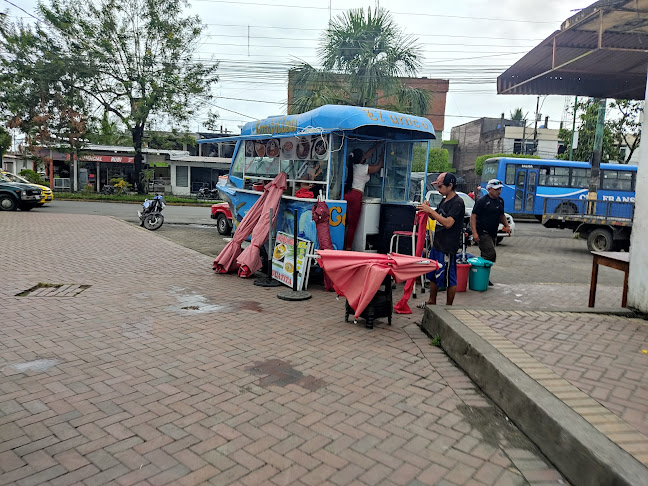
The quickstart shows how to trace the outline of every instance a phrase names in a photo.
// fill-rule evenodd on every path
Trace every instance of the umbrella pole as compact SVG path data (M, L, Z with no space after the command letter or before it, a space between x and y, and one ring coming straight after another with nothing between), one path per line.
M272 272L273 244L273 209L272 206L269 210L269 249L267 267L267 276L255 280L254 285L265 287L276 287L281 285L280 282L272 278Z
M292 301L301 301L310 299L312 296L308 291L297 291L297 278L298 274L297 267L298 245L298 214L297 210L294 210L294 235L293 270L293 287L291 291L285 290L278 293L278 298L283 300ZM305 258L303 262L305 266L308 262L308 260Z

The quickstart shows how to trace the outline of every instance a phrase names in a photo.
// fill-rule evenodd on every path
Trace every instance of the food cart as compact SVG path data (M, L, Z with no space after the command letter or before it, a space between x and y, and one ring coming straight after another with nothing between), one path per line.
M312 209L319 194L324 198L329 208L330 234L334 249L344 249L346 202L343 198L344 182L347 175L347 156L355 147L366 151L378 141L385 141L384 165L382 170L372 175L365 188L362 211L353 246L353 250L385 253L389 251L389 241L394 231L412 229L416 205L421 200L412 200L414 190L410 191L412 162L415 156L425 160L426 174L430 140L436 138L432 123L426 118L379 109L350 106L327 105L302 114L271 117L244 125L240 136L214 139L199 140L198 144L237 140L228 177L217 185L220 197L230 205L234 227L238 225L249 209L260 196L264 185L282 171L287 174L287 187L281 199L277 216L276 231L293 235L294 211L297 211L299 237L312 241L318 249L317 234L312 217ZM377 164L382 151L376 151L368 163ZM313 197L297 197L305 193L299 189L307 185Z

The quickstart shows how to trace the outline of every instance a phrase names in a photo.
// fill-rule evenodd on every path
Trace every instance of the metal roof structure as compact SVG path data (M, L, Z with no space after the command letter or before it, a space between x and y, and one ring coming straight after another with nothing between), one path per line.
M648 63L648 0L600 0L563 22L561 29L553 33L497 78L497 94L573 95L594 97L645 100Z

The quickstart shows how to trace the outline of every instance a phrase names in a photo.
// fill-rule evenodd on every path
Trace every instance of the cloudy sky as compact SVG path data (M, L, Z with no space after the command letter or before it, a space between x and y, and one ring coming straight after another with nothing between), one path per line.
M330 16L335 17L350 8L380 7L389 10L402 30L418 39L424 57L419 75L431 78L449 79L450 87L446 105L444 139L448 139L452 127L483 116L499 117L521 107L531 120L536 108L536 96L496 95L496 78L538 43L560 27L562 21L591 4L593 0L578 2L574 0L474 0L406 2L394 0L312 0L308 2L292 0L191 0L188 13L200 15L206 25L204 44L199 48L198 57L205 60L219 60L220 82L215 89L216 99L212 107L206 106L202 116L192 121L189 128L197 131L209 108L219 113L223 127L238 134L240 124L251 120L286 113L287 69L301 61L317 63L317 50L322 31L326 29ZM565 115L565 103L574 101L559 95L540 98L542 116L550 116L549 128L556 128ZM0 0L0 10L7 11L12 18L32 19L17 6L35 15L36 0Z

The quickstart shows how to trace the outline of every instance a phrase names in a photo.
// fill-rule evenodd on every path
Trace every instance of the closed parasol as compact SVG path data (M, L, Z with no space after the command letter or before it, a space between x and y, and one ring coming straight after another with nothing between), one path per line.
M286 187L286 173L280 172L275 178L264 187L264 202L258 220L252 231L251 243L238 257L236 261L239 266L238 275L245 278L249 277L262 267L262 263L260 255L260 248L265 243L268 238L270 226L269 215L271 207L273 211L273 227L276 220L277 210L282 195Z
M429 217L427 213L420 211L415 215L415 225L417 229L417 235L415 255L419 256L422 255L425 244L426 232ZM394 307L394 311L400 314L411 314L412 312L407 302L411 296L413 288L415 284L415 277L406 281L403 296Z
M318 201L314 206L312 210L312 218L316 225L317 237L320 249L333 249L333 246L330 234L329 219L329 209L322 196L318 196ZM330 291L334 290L332 281L328 276L326 272L324 272L324 278L325 290Z
M425 258L394 253L388 255L359 252L335 250L318 250L318 263L332 280L335 289L338 294L345 296L355 313L355 317L358 318L373 298L383 281L386 275L391 275L397 283L437 270L438 266L436 261Z

